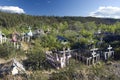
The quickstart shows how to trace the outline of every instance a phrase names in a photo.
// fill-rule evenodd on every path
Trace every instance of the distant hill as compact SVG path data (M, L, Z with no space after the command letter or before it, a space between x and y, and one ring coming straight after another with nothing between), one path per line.
M67 16L63 17L53 16L35 16L23 14L14 14L10 13L0 12L0 26L5 27L15 27L20 25L23 24L35 26L42 24L49 24L56 23L64 21L68 21L66 22L71 23L73 21L79 21L83 23L87 22L91 22L93 21L97 24L102 24L100 23L105 24L113 24L117 22L120 22L120 19L103 18L88 17L73 17Z
M113 24L117 22L120 22L120 19L116 19L108 18L102 18L88 17L63 17L63 19L71 20L80 21L84 23L84 22L88 22L95 21L96 24L101 24L99 23L106 24Z

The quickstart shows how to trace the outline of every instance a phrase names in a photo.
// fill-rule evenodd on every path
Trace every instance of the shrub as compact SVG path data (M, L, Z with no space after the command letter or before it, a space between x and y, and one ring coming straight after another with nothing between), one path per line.
M11 54L15 53L14 52L14 49L6 44L2 44L4 45L0 45L0 58L10 58Z
M40 52L36 52L27 54L28 59L24 61L25 65L27 68L28 69L36 70L43 69L44 64L45 60L45 55L41 50Z

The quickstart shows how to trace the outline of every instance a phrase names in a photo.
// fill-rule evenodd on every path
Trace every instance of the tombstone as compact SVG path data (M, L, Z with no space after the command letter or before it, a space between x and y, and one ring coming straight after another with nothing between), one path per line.
M96 53L95 51L99 50L97 49L99 48L94 48L89 51L92 51L91 55L92 53L92 57L95 57Z
M33 35L31 28L32 27L27 28L29 29L29 30L28 34L31 38Z
M16 31L12 33L12 41L14 45L14 47L17 47L18 43L17 45L18 39L18 33Z
M27 33L26 33L25 37L27 38L27 42L31 42L30 41L33 36L33 34L31 28L31 27L28 28L29 32Z
M19 49L20 48L19 45L20 47L19 41L19 37L20 37L18 33L15 31L12 33L12 40L14 47L15 48Z
M104 59L107 60L112 57L114 57L114 51L112 51L112 48L110 44L108 48L107 47L108 51L104 53Z
M91 49L92 53L91 52L92 58L92 64L96 63L96 61L97 63L100 58L100 55L95 52L99 49L98 48L95 48Z
M107 48L109 51L110 52L112 48L110 44L108 48Z
M63 55L62 56L61 59L62 57L61 64L62 68L64 65L64 67L68 65L69 64L69 60L71 57L71 51L69 47L66 51L65 48L62 49L64 50L59 52Z
M1 44L7 41L6 35L0 31L0 44Z

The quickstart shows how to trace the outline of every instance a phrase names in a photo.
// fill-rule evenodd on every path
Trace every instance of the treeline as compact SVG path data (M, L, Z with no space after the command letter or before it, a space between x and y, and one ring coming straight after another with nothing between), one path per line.
M109 24L109 25L113 24L117 22L120 22L120 19L116 19L102 18L87 17L71 17L67 16L63 17L51 16L35 16L23 14L14 14L2 12L0 12L0 26L4 27L6 28L19 26L27 24L27 25L38 26L42 26L43 24L47 24L51 25L53 23L58 23L60 22L67 21L68 23L72 23L74 21L80 21L82 23L91 22L95 22L97 24Z

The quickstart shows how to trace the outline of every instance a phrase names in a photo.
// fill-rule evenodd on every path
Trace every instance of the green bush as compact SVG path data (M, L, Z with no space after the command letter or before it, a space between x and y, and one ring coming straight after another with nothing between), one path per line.
M14 52L12 51L14 51L12 47L11 47L6 44L2 44L4 45L0 45L0 58L10 58L10 57Z
M83 78L83 76L81 76L81 74L75 71L74 68L69 68L69 69L65 71L61 71L58 73L52 73L49 79L50 80L77 80L81 78Z
M24 60L25 66L28 68L26 69L38 70L43 69L45 60L45 54L41 51L37 51L39 52L35 51L37 52L27 54L28 59L25 61Z

